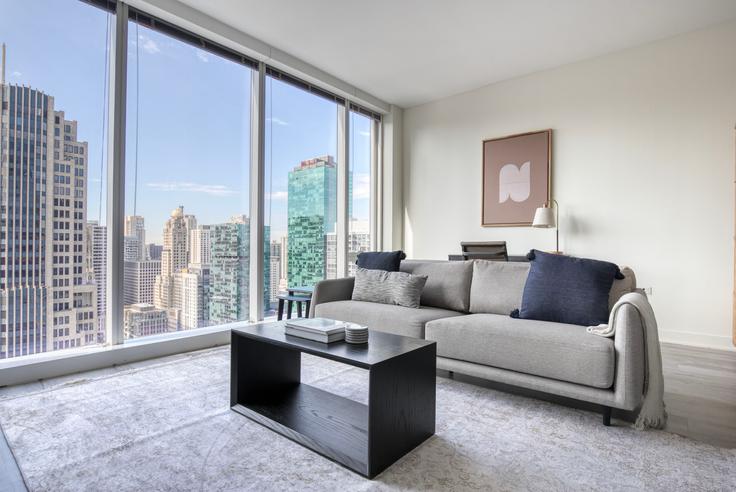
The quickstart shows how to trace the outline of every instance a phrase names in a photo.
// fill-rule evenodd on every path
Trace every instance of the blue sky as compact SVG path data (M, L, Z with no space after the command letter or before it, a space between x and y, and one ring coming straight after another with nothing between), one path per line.
M223 222L235 214L249 214L248 199L251 71L247 68L131 23L128 46L128 98L126 160L126 213L144 215L148 240L159 242L163 225L171 210L180 205L204 224ZM79 139L89 142L90 155L88 201L88 219L98 219L101 184L100 164L104 161L103 122L107 13L75 0L0 0L0 41L7 44L6 82L32 86L54 97L56 110L64 110L67 118L79 121ZM287 172L305 159L326 154L337 155L337 105L278 81L267 81L266 178L266 223L272 227L272 238L278 238L286 231ZM370 155L370 120L354 113L351 117L351 150L353 158L354 194L353 215L360 219L368 219L368 174Z

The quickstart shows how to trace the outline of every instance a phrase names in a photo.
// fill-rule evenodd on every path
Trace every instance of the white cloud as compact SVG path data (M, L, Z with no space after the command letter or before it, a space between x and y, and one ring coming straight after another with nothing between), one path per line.
M274 124L281 126L288 126L289 124L288 122L277 117L272 117L274 118L267 118L266 121L270 121Z
M188 182L148 182L146 186L157 191L170 192L186 192L203 193L215 196L225 196L234 194L237 192L224 185L212 185Z
M162 52L158 45L155 41L143 35L139 35L139 38L142 49L149 54L156 54Z
M22 73L18 71L14 71L11 73L11 77L14 78L20 78L22 75Z
M288 197L288 192L286 191L278 191L267 194L267 197L272 200L286 200Z
M200 50L197 50L196 53L197 58L201 61L205 63L209 63L209 59L208 55L204 52Z
M358 173L353 175L353 186L352 195L354 199L366 199L370 197L370 175L363 173Z
M359 131L359 134L362 136L366 137L370 137L371 134L370 131Z

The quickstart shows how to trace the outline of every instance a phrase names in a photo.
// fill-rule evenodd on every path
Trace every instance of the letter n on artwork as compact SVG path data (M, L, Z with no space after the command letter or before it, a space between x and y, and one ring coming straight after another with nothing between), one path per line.
M552 130L540 131L483 140L483 151L482 226L531 226L536 209L550 200L551 164L551 146Z

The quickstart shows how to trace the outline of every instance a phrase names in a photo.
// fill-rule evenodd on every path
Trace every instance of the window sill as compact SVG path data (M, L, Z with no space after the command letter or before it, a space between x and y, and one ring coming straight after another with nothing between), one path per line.
M0 361L0 387L26 383L44 379L144 360L213 347L230 343L230 331L233 327L242 326L242 322L162 335L157 335L128 341L119 345L104 345L73 349L67 349L26 356Z

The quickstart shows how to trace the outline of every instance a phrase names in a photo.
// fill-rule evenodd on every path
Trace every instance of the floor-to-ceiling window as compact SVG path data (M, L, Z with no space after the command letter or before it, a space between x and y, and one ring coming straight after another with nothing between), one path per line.
M252 68L246 64L196 46L189 39L170 34L170 28L133 12L128 25L126 174L124 244L124 335L126 339L193 329L249 319L249 238L250 234L249 193L251 95Z
M0 10L0 41L3 45L2 72L4 79L0 81L0 323L0 359L93 345L102 341L105 316L105 233L105 199L104 186L106 163L107 76L110 59L110 36L115 13L74 0L38 0L33 2L3 1Z
M258 318L249 301L253 283L263 290L265 316L272 315L278 293L292 287L312 287L318 280L352 274L356 253L371 248L375 234L374 208L377 116L345 99L143 12L111 0L4 0L0 12L0 43L6 43L1 91L0 171L0 359L163 334ZM253 233L263 242L262 275L251 260ZM264 227L254 232L251 214L263 213ZM260 186L249 183L254 169L263 179L263 201ZM260 67L267 75L257 84ZM122 245L121 257L110 252Z
M371 241L374 174L373 167L373 161L375 154L373 129L374 125L374 120L365 115L351 110L349 128L349 141L350 169L349 176L350 192L348 196L348 275L354 275L356 266L355 262L359 253L371 250Z
M268 268L264 268L268 282L266 296L270 309L274 308L278 292L295 287L313 286L318 280L337 277L337 209L338 151L338 112L341 106L335 101L269 75L266 79L265 132L265 185L264 210L265 234L270 238Z

